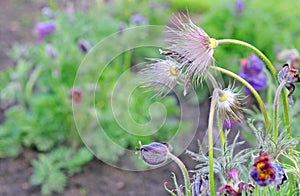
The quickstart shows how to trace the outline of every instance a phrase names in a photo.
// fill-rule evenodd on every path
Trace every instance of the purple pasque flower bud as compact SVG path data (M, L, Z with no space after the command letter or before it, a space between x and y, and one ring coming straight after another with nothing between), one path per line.
M236 0L235 5L235 9L237 14L242 14L245 8L245 1L243 0Z
M130 19L130 23L134 25L144 25L148 24L148 20L142 15L138 13L136 13L132 15Z
M52 58L54 59L58 56L58 52L57 49L50 44L47 44L45 48L46 50L47 55Z
M56 27L55 23L52 21L45 21L43 22L38 22L35 26L34 30L38 37L38 41L40 41L40 42L44 40L46 36L47 36L54 32Z
M91 48L92 47L90 42L87 40L83 39L79 39L77 43L79 48L80 48L81 52L83 53L87 53Z
M70 91L69 96L74 104L78 104L81 103L83 95L82 91L78 88L77 87L73 87Z
M167 161L168 157L169 154L172 149L172 148L169 144L165 143L153 142L147 145L142 145L140 142L140 148L135 148L140 151L140 157L148 164L154 166L159 165Z
M252 85L255 90L262 90L266 87L267 83L267 77L263 71L264 65L264 63L259 57L252 53L253 54L250 54L248 59L241 59L240 62L239 75L246 80ZM251 91L247 88L245 88L245 94L249 94L250 92Z

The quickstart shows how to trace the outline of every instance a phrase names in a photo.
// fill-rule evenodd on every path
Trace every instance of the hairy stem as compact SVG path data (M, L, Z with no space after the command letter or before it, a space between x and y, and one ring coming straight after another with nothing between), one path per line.
M264 61L271 72L272 72L273 76L277 82L278 83L277 77L277 73L273 65L269 59L258 49L252 45L246 42L240 40L230 39L220 39L222 40L217 40L217 43L218 45L223 44L235 44L239 45L244 46L254 51L257 55L261 57L263 61ZM285 124L287 127L287 131L289 135L291 131L289 116L288 104L287 97L285 91L282 91L281 95L282 101L283 99L283 104Z
M282 90L286 83L286 82L284 79L280 84L276 91L274 102L274 119L273 136L274 142L276 142L278 134L278 107L280 94Z
M236 74L228 70L215 66L209 66L210 69L213 69L221 72L230 76L239 81L249 89L252 93L256 99L260 107L263 114L266 126L266 130L269 130L270 126L267 113L265 108L264 103L261 98L260 96L254 88L245 80Z
M218 116L218 125L220 137L222 146L223 149L225 145L225 138L223 128L222 121L222 119L219 113Z
M215 195L214 180L214 176L213 151L213 129L214 115L216 107L217 97L218 99L218 93L219 89L214 89L212 97L210 109L208 123L208 137L209 155L209 172L210 190L210 195Z
M169 153L169 158L173 160L179 167L182 173L184 178L185 188L185 192L186 196L191 196L190 186L190 182L188 172L185 166L181 160L177 157L171 153Z

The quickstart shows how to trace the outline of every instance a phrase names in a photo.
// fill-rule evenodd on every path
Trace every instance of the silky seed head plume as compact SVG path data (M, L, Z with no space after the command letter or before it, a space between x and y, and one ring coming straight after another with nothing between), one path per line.
M226 120L227 121L233 120L234 121L240 121L242 117L242 110L240 100L239 93L233 92L236 90L229 88L225 88L227 89L221 90L219 91L218 95L217 106L217 110L222 119Z
M148 87L157 92L157 95L163 96L169 93L176 85L176 84L180 83L180 73L178 70L179 66L178 63L170 59L163 60L159 59L149 59L154 63L148 64L147 64L145 68L140 71L139 74L142 78L143 82L142 83L142 87Z
M178 16L176 21L174 21L176 28L168 28L167 35L167 42L171 45L168 49L177 53L182 56L183 61L181 63L183 67L185 67L186 79L193 78L191 79L195 80L199 79L204 73L207 70L208 66L213 64L213 56L214 50L217 46L217 40L210 38L206 32L202 29L194 24L191 19L186 16Z

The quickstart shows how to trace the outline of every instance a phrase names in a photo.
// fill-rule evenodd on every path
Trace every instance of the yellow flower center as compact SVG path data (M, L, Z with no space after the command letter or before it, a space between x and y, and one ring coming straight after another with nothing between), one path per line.
M212 49L215 49L218 45L217 40L213 38L210 38L209 41L209 43Z
M222 92L224 93L220 93L219 96L219 100L220 102L224 102L227 101L228 97L229 97L228 92Z
M178 76L178 72L176 71L174 66L170 66L170 71L171 75L176 76Z

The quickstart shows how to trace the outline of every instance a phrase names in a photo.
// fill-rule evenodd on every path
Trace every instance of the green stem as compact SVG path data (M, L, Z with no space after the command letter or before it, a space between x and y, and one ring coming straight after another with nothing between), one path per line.
M266 126L266 130L269 130L270 126L267 113L263 102L260 96L254 88L245 80L236 74L228 70L215 66L209 66L210 69L213 69L219 71L232 77L239 81L249 89L252 93L256 99L260 107L263 114Z
M218 116L218 124L220 137L221 141L222 147L223 149L225 145L225 138L223 128L222 121L222 119L219 113Z
M286 82L284 79L280 84L276 91L274 102L274 119L273 136L274 142L276 142L278 134L278 111L279 97L282 90L286 83Z
M213 151L213 130L214 114L216 106L218 95L218 93L219 89L214 89L211 102L210 110L209 114L208 129L208 137L209 155L209 172L210 190L210 195L215 195L214 180L214 176Z
M185 184L185 188L186 196L191 196L190 186L190 182L188 172L185 166L181 160L177 157L171 153L169 153L169 158L173 160L179 167L183 175Z
M252 50L259 56L260 56L272 73L274 77L276 82L278 83L276 70L270 60L258 49L252 45L246 42L240 40L230 39L220 39L222 40L217 40L217 44L223 44L230 43L239 45L244 46ZM291 129L290 125L289 114L287 98L285 91L282 91L281 95L282 101L283 99L283 104L285 120L285 124L287 127L287 131L290 136Z
M220 39L222 40L217 40L218 45L221 44L223 44L230 43L239 45L244 46L251 49L252 50L259 56L261 57L264 62L265 62L267 66L271 71L277 82L277 73L273 65L269 59L258 49L252 45L246 42L240 40L230 39Z

